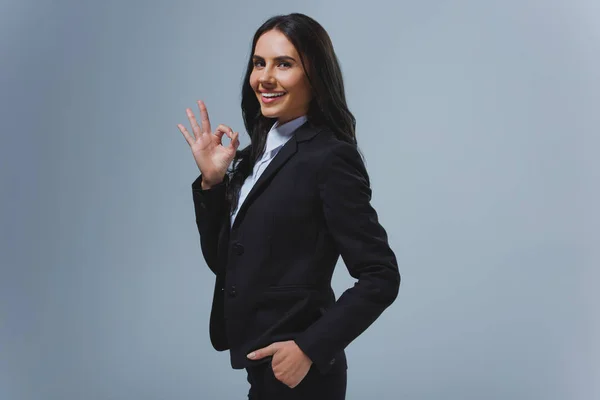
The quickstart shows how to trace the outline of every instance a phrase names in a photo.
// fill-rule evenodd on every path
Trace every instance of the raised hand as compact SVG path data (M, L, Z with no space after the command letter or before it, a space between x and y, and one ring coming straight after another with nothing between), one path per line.
M208 114L204 101L198 100L198 105L200 110L201 122L199 126L194 114L190 108L186 109L187 115L192 127L193 135L191 135L181 123L177 125L190 146L193 156L202 175L202 184L203 188L209 188L219 183L223 180L228 168L234 157L239 144L238 136L240 132L235 132L228 126L221 124L212 132ZM224 146L222 142L223 135L227 135L230 139L229 145Z

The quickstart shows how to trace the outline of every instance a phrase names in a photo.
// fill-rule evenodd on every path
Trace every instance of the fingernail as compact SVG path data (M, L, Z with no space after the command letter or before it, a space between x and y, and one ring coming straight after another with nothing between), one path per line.
M255 352L253 352L247 355L248 358L253 359L255 356L256 355Z

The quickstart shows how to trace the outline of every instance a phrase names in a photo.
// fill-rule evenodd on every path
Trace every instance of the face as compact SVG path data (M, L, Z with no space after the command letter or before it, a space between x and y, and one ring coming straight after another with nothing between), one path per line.
M311 97L311 92L308 80L296 49L283 33L277 30L271 30L266 32L258 39L253 56L253 69L250 76L250 84L254 91L261 106L261 111L264 116L270 118L276 118L282 124L307 113Z

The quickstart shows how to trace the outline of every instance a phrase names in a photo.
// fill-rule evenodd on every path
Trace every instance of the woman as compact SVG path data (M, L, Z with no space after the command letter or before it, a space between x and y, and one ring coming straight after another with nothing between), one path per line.
M178 126L191 148L201 174L191 185L203 257L216 276L210 323L211 342L217 351L230 350L232 368L247 370L251 399L345 399L347 365L344 348L368 327L396 298L401 281L395 256L388 244L387 236L370 204L371 193L368 175L356 145L354 117L347 108L341 71L328 34L314 19L298 13L270 18L255 33L242 92L242 113L251 144L238 152L238 132L223 124L212 130L205 104L199 100L201 123L197 122L191 109L186 110L194 135L182 125ZM333 270L340 255L357 283L336 300L330 284ZM231 138L228 146L222 143L223 134Z

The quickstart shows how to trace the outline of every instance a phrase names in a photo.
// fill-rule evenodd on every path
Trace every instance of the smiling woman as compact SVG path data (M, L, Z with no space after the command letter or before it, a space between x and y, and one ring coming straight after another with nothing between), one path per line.
M250 76L250 85L254 90L260 102L262 115L269 118L276 118L281 125L307 113L311 98L311 89L304 67L294 46L283 33L277 30L270 30L262 35L257 42L254 54L252 58L254 67Z
M345 398L347 378L346 347L376 320L397 296L400 280L396 258L388 244L387 235L370 203L371 193L368 175L356 144L354 118L347 106L340 67L327 32L313 18L297 13L270 18L255 33L242 90L242 113L251 144L239 151L238 134L225 124L212 131L205 104L199 100L201 124L197 122L191 109L186 110L195 135L190 135L183 125L178 126L190 146L201 174L191 185L202 251L208 267L216 274L210 323L210 338L215 350L229 350L232 368L247 370L250 399L281 399L340 400ZM331 287L332 273L341 255L349 272L358 282L337 299ZM222 145L223 134L231 138L229 146Z

